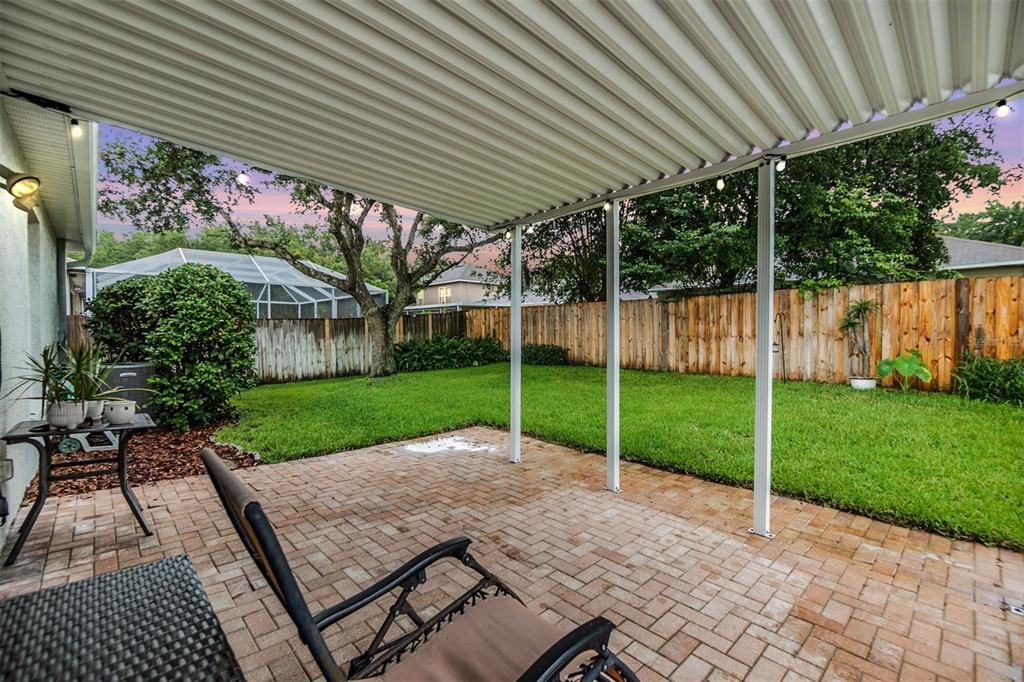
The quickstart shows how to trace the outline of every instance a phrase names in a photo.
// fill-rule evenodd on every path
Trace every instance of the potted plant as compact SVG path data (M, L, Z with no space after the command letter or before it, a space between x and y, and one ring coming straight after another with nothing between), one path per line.
M120 393L120 389L110 387L107 382L109 368L103 363L104 349L87 338L67 348L67 379L75 399L85 404L87 418L97 422L104 415L104 401Z
M877 383L875 378L871 376L870 355L870 334L868 325L869 317L880 309L877 301L870 299L860 299L851 302L839 325L839 331L848 334L855 353L859 358L859 367L850 378L850 384L854 389L863 390L874 389Z
M29 356L29 365L23 369L28 373L16 378L15 384L4 398L19 390L23 393L38 384L40 392L41 411L50 426L63 429L74 428L86 420L86 407L84 403L76 399L68 379L68 369L61 363L61 347L54 342L44 348L39 358Z

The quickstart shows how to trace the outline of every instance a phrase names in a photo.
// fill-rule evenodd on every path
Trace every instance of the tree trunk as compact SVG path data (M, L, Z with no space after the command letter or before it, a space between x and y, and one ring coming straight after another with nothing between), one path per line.
M368 341L370 349L370 361L369 376L373 378L389 376L397 372L397 366L394 352L395 338L398 318L392 320L382 312L378 311L365 317L369 336Z

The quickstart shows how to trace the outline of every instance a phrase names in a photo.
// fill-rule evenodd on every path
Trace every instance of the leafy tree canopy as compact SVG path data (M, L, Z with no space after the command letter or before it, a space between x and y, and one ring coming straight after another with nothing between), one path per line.
M406 306L414 302L416 292L444 272L464 261L474 249L497 240L497 236L477 228L443 221L418 212L410 219L403 217L397 208L316 182L244 166L220 157L156 139L114 140L99 152L105 177L99 193L99 212L130 222L138 229L157 234L180 233L201 225L222 225L236 245L248 252L268 252L283 259L304 274L350 294L361 307L371 339L371 376L384 376L397 371L393 351L396 328ZM259 189L240 174L270 177L265 184L288 191L293 209L316 219L316 226L310 234L294 228L269 215L261 224L243 224L234 213L239 203L251 203ZM393 280L393 294L385 304L374 299L367 286L380 272L380 255L385 254ZM304 262L308 249L328 248L344 278L333 276ZM373 214L383 226L384 239L375 240L367 232L367 219Z
M942 233L950 236L994 242L1024 247L1024 201L1015 201L1008 206L996 201L988 201L984 212L961 214L955 222L938 224L937 228Z
M812 289L864 282L915 279L935 272L948 256L935 228L935 216L948 208L956 196L967 196L980 187L993 191L1022 176L1019 168L1001 169L1002 156L992 147L993 121L989 112L981 111L940 124L922 126L788 160L786 170L777 174L776 193L777 281L781 285ZM728 176L723 191L711 180L625 202L621 212L621 269L623 290L642 290L664 283L674 283L683 290L732 290L753 288L756 259L757 207L757 170L751 168ZM604 299L604 226L600 210L588 217L572 216L536 226L524 240L529 285L534 290L564 301ZM509 262L506 245L503 262Z

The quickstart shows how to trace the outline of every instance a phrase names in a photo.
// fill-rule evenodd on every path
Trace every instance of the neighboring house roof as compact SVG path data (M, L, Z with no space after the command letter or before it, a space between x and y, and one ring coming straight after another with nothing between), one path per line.
M1020 264L1024 265L1024 247L1013 246L1009 245L955 237L943 236L943 240L949 253L949 258L945 267L952 270L966 270L977 268Z
M11 168L11 172L26 172L40 178L39 198L42 210L56 237L67 241L75 248L80 248L89 260L94 254L96 240L97 135L98 127L95 123L83 121L79 123L80 135L71 135L70 115L40 107L25 100L2 96L2 103L23 156L24 168Z
M454 267L443 273L431 282L428 286L435 286L458 282L487 283L488 279L491 274L487 269L475 265L467 264L463 264Z
M282 259L271 257L234 253L178 248L162 253L102 268L96 269L98 287L134 276L152 276L186 263L197 263L211 265L220 269L239 281L248 284L275 284L284 286L322 288L330 285L307 276ZM345 275L308 261L303 261L309 266L338 278L345 279ZM383 289L367 285L371 294L384 293Z

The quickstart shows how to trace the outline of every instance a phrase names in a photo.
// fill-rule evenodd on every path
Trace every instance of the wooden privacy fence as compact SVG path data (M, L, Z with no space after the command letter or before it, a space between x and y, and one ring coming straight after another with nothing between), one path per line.
M851 300L866 298L878 301L881 309L870 321L872 368L884 357L892 357L911 347L919 349L935 376L926 389L950 389L956 361L966 349L1002 359L1024 355L1024 277L1002 277L867 285L824 291L805 298L796 290L776 291L773 339L775 346L775 377L822 382L846 382L855 358L847 338L837 328ZM627 368L753 377L756 339L755 321L756 299L755 293L693 296L676 302L650 300L621 303L621 365ZM567 347L572 363L599 365L605 364L605 305L601 303L523 307L523 343L549 343ZM509 309L490 308L467 311L467 336L495 336L509 347Z
M846 382L856 361L847 338L837 328L851 300L866 298L879 301L880 311L870 319L872 368L883 358L892 357L909 348L918 348L935 375L925 389L950 389L956 361L966 349L1002 359L1024 355L1024 277L1001 277L866 285L824 291L805 298L796 290L776 291L773 333L776 378L825 382ZM694 296L670 303L653 300L623 302L621 309L621 358L625 368L739 376L754 376L756 295L752 293ZM370 356L363 319L315 320L258 320L256 371L260 382L278 382L368 373ZM567 348L571 362L598 366L605 364L605 305L599 303L523 307L524 343L553 343ZM459 312L407 317L399 325L398 340L444 336L496 337L509 347L509 308L485 308Z
M262 319L256 321L256 372L259 383L272 383L369 373L371 351L364 319L358 318L344 319ZM460 312L418 316L409 316L400 321L396 340L441 336L465 336L467 318Z

